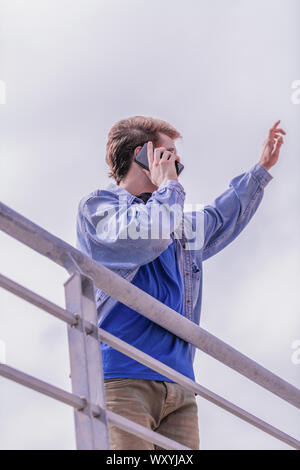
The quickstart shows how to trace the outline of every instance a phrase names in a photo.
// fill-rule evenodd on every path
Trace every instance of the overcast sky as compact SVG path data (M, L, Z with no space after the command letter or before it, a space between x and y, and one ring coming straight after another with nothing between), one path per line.
M184 137L177 145L185 168L180 179L187 193L186 202L210 204L227 188L232 178L251 168L259 159L262 144L270 127L279 119L287 134L278 164L269 171L274 178L267 187L260 207L248 226L232 244L204 263L203 300L201 326L288 381L300 388L300 366L292 363L292 342L300 338L299 299L300 250L299 122L300 106L291 103L292 81L300 80L299 37L300 2L295 0L71 0L1 0L0 5L0 79L6 82L6 105L0 105L0 132L1 154L0 167L1 201L41 226L75 246L75 224L79 199L95 189L103 188L110 182L105 161L105 146L108 131L117 120L138 114L165 119L174 125ZM1 289L0 294L0 339L6 343L6 363L70 391L68 350L65 324ZM0 449L75 449L73 412L71 408L0 377ZM194 365L196 378L199 383L292 435L300 440L300 419L296 409L203 353L197 352ZM69 275L64 270L0 231L1 273L64 307L64 283ZM201 449L285 449L289 447L198 397Z

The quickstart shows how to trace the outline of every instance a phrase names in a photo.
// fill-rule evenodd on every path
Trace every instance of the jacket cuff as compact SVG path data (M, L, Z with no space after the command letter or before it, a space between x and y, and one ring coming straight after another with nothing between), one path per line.
M258 162L250 169L250 173L255 176L255 177L259 183L263 188L273 179L273 177L265 167L259 162Z
M174 180L165 180L158 188L156 191L158 191L158 192L165 189L165 188L170 189L174 189L181 194L184 198L186 194L184 189L182 185L178 181Z

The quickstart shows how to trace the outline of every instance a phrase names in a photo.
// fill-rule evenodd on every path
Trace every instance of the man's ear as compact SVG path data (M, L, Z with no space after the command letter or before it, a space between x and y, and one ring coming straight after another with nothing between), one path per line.
M134 151L133 158L135 158L135 157L142 148L142 146L137 146L139 147L136 147Z

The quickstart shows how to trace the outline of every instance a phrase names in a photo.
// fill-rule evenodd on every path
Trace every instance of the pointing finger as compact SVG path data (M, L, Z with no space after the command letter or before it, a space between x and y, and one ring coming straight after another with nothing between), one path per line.
M274 125L272 129L275 129L281 121L282 120L278 120Z

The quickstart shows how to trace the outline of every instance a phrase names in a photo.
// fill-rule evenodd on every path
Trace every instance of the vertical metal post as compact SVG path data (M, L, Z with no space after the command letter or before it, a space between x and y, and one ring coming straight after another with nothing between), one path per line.
M84 409L80 410L74 409L76 440L77 450L104 450L109 449L108 430L106 413L105 408L105 395L102 364L101 349L97 334L97 314L94 293L93 283L91 279L81 273L75 272L64 284L65 290L66 308L73 313L77 313L80 317L76 325L67 325L71 374L72 392L86 399L87 403ZM91 408L91 404L99 406L102 410L101 415L97 417ZM86 331L84 325L85 320L95 325L94 331Z

